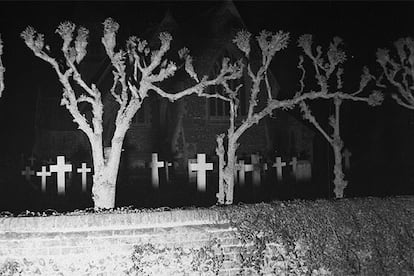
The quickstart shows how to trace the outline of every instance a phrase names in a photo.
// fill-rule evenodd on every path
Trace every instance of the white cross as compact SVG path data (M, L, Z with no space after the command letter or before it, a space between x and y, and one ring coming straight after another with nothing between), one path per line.
M46 166L41 166L42 170L40 172L36 172L36 176L40 176L41 178L41 190L44 194L46 191L46 178L49 176L51 176L51 172L48 172L46 168Z
M293 166L292 167L292 173L296 180L297 174L297 157L292 157L292 159L289 163L289 165Z
M247 172L252 171L252 182L254 186L260 185L261 179L261 172L260 159L259 155L255 154L252 154L251 157L251 163L253 164L246 164L245 167L245 171Z
M69 165L65 164L65 157L63 156L57 156L57 165L50 165L50 172L56 172L57 174L57 186L58 194L60 195L64 195L65 193L65 172L71 172L72 170L72 165Z
M82 192L86 192L87 188L87 173L90 172L91 172L91 168L87 168L86 166L87 164L83 162L81 168L78 168L77 171L79 173L81 173L82 181Z
M27 167L26 165L25 170L21 171L21 175L25 176L26 180L29 181L30 181L32 174L33 176L35 172L32 170L31 169L28 165Z
M347 171L350 167L350 158L352 155L352 153L347 149L345 149L343 153L343 157L345 162L345 168Z
M152 171L152 184L153 188L159 188L159 175L158 168L164 167L164 162L160 161L158 161L158 157L157 153L152 153L152 162L150 162L150 166Z
M193 171L197 171L197 187L198 191L206 191L206 171L211 170L213 170L213 163L206 163L206 155L204 154L197 154L197 163L193 164L189 164L190 170Z
M169 167L170 167L174 164L170 163L172 162L164 161L165 171L166 178L166 182L169 182Z
M282 162L281 159L281 157L276 157L276 163L275 163L271 166L276 167L277 177L277 178L280 182L282 179L282 169L286 164L286 162Z
M28 159L30 162L31 166L33 166L36 159L33 155Z

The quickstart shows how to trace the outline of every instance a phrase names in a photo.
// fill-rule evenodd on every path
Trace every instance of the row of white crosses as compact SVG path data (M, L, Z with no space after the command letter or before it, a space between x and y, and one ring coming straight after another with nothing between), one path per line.
M65 172L72 173L72 164L66 164L64 156L57 156L57 165L51 165L48 172L46 166L42 166L41 171L36 172L36 176L41 177L41 188L42 192L46 192L46 183L47 177L51 177L53 172L57 173L57 190L59 195L65 195ZM197 159L189 159L188 164L188 172L190 182L197 181L197 190L202 191L206 191L206 187L207 171L213 171L213 163L206 163L206 154L197 154ZM235 173L238 177L238 182L242 187L245 183L245 176L247 172L252 172L252 182L254 186L260 185L261 181L261 172L269 169L267 163L261 165L259 154L251 154L251 164L245 164L245 160L239 160L237 164ZM166 161L158 161L158 153L152 153L152 159L149 165L151 169L152 183L153 188L158 189L160 181L159 176L159 168L164 168L167 182L169 181L169 168L173 164ZM310 172L310 163L297 160L294 156L288 164L292 167L292 173L297 181L307 180L311 177ZM81 174L82 180L82 191L86 193L87 181L87 173L91 173L91 168L88 168L86 163L82 163L81 167L76 170ZM271 165L276 169L277 180L281 182L283 174L283 167L287 166L287 163L282 161L281 157L276 157L276 162ZM28 182L35 173L29 165L21 173ZM344 153L345 164L345 168L349 168L350 164L350 160L351 153L346 149ZM35 158L30 156L29 161L33 167ZM50 159L47 163L51 164Z
M41 177L41 188L42 192L46 192L46 187L47 177L51 177L53 172L57 174L57 191L59 195L65 195L65 189L66 185L65 180L65 174L72 172L72 164L66 164L64 156L57 156L57 164L49 166L49 171L47 171L47 166L42 166L40 172L36 172L36 176ZM91 173L91 168L88 168L86 163L82 163L82 166L79 168L77 168L77 172L81 174L82 180L82 191L86 193L87 185L87 173ZM31 166L26 166L25 169L20 173L25 177L27 181L30 181L31 176L35 175L35 172L29 167ZM33 166L35 159L31 157L29 160Z

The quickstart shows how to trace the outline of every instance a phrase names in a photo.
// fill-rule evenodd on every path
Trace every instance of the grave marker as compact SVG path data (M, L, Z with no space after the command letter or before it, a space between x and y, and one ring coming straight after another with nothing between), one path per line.
M310 181L312 176L311 165L311 164L309 161L305 160L299 160L297 164L297 178L296 176L297 181Z
M290 160L289 165L293 166L292 167L292 174L295 178L296 180L297 174L297 157L293 157L291 161Z
M261 181L261 170L260 159L259 155L255 154L252 154L251 157L251 163L253 164L248 164L244 165L245 167L245 172L252 172L252 182L254 186L256 186L260 185Z
M170 163L172 162L164 161L165 170L166 182L168 183L170 181L169 178L169 167L170 167L174 164Z
M197 163L190 163L189 166L191 171L197 171L197 187L198 191L206 191L206 171L211 170L213 170L213 163L206 163L206 155L204 154L197 154Z
M42 166L40 172L36 172L36 175L41 177L41 189L42 193L45 193L46 191L46 178L49 176L51 176L51 172L48 172L46 168L46 166Z
M57 174L57 190L59 195L64 195L65 193L65 172L71 172L72 170L72 165L69 165L65 164L65 157L63 156L57 156L57 164L55 165L50 165L50 172L56 172Z
M82 181L82 192L86 192L87 188L87 173L90 172L91 172L91 168L87 168L86 166L87 164L83 162L81 168L78 168L77 171L79 173L81 173Z
M276 167L277 177L278 181L281 181L282 179L282 169L285 165L286 167L286 162L282 162L282 161L281 157L276 157L276 163L275 163L271 166Z
M28 165L27 167L26 165L25 170L21 171L21 175L26 177L25 178L25 179L30 182L32 174L33 176L35 172L32 170L31 169Z
M159 175L158 168L164 167L164 162L162 161L158 161L158 157L157 153L152 153L152 160L150 163L150 165L152 173L152 187L158 189L159 187Z

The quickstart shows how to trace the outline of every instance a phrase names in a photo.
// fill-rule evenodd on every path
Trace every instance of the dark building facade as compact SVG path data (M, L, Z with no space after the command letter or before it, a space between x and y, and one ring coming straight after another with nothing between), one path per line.
M211 157L215 156L216 135L226 132L229 124L228 115L228 106L222 100L201 98L193 95L173 103L150 92L150 96L145 99L141 109L134 118L124 142L123 162L130 168L141 167L142 160L150 161L152 152L159 152L160 158L177 161L184 170L189 158L195 158L197 153L205 153ZM162 31L169 31L173 37L171 48L168 54L171 59L175 58L179 49L186 45L194 59L194 67L199 77L206 75L213 76L220 69L222 57L229 57L234 61L241 57L241 53L232 42L237 31L243 28L247 28L233 3L229 1L224 1L204 12L188 18L183 22L177 22L171 12L167 12L160 24L149 30L147 39L152 47L159 48L158 33ZM70 159L85 158L89 151L89 146L86 136L73 124L69 112L59 104L60 87L58 83L43 85L40 89L37 106L36 119L36 139L33 150L34 154L45 160L62 153ZM258 152L267 156L276 155L284 157L302 156L312 162L313 156L313 131L285 111L277 111L272 118L267 118L247 131L240 139L239 154L247 156ZM109 62L104 52L97 52L81 63L82 71L87 73L84 79L97 84L103 94L103 100L105 104L104 125L105 146L109 146L109 142L114 128L113 120L116 113L117 105L107 91L113 81ZM165 90L172 93L191 85L192 81L185 73L177 73L174 77L162 84ZM242 81L243 87L239 92L240 105L239 122L246 115L249 101L249 80L247 73L240 81L231 85L237 86ZM278 97L279 87L275 76L269 72L273 97ZM260 55L258 47L252 49L252 67L258 66ZM43 90L54 91L54 93L43 93ZM87 107L80 107L88 114ZM210 87L212 91L220 87Z

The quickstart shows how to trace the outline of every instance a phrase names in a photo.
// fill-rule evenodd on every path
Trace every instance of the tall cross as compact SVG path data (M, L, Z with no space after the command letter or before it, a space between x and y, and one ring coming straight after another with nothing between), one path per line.
M350 167L350 158L352 155L352 153L347 149L346 148L343 152L343 156L345 164L345 168L347 171Z
M197 163L190 163L189 166L191 171L197 171L197 187L198 191L206 191L206 171L211 170L213 170L213 163L206 163L206 155L204 154L197 154Z
M286 162L282 162L281 159L281 157L276 157L276 163L275 163L271 166L276 167L277 177L278 181L281 181L282 179L282 169L285 165L286 167Z
M83 162L81 168L78 168L77 171L79 173L81 173L82 181L82 192L86 192L87 188L87 173L90 172L91 172L91 168L87 168L86 166L87 164Z
M51 172L48 172L45 165L40 168L43 169L39 172L36 172L36 176L40 176L41 178L41 190L44 194L46 191L46 178L49 176L51 176Z
M50 172L56 172L57 174L57 190L59 195L64 195L65 193L65 172L71 172L72 170L72 165L65 164L65 157L63 156L58 156L57 159L57 165L50 165Z
M292 159L289 163L289 165L293 166L292 167L292 173L296 180L297 174L297 157L292 157Z
M152 184L153 188L159 188L159 175L158 168L164 167L164 162L160 161L158 161L158 157L157 153L152 153L152 162L150 162L150 166L152 171Z
M35 172L32 170L31 169L28 165L27 167L26 165L25 170L21 171L21 175L26 177L24 178L28 181L30 181L32 174L33 176Z
M261 172L260 159L259 155L255 154L252 154L251 157L251 163L253 164L246 164L245 167L245 171L247 172L251 171L252 173L252 182L254 186L260 185L261 179Z

